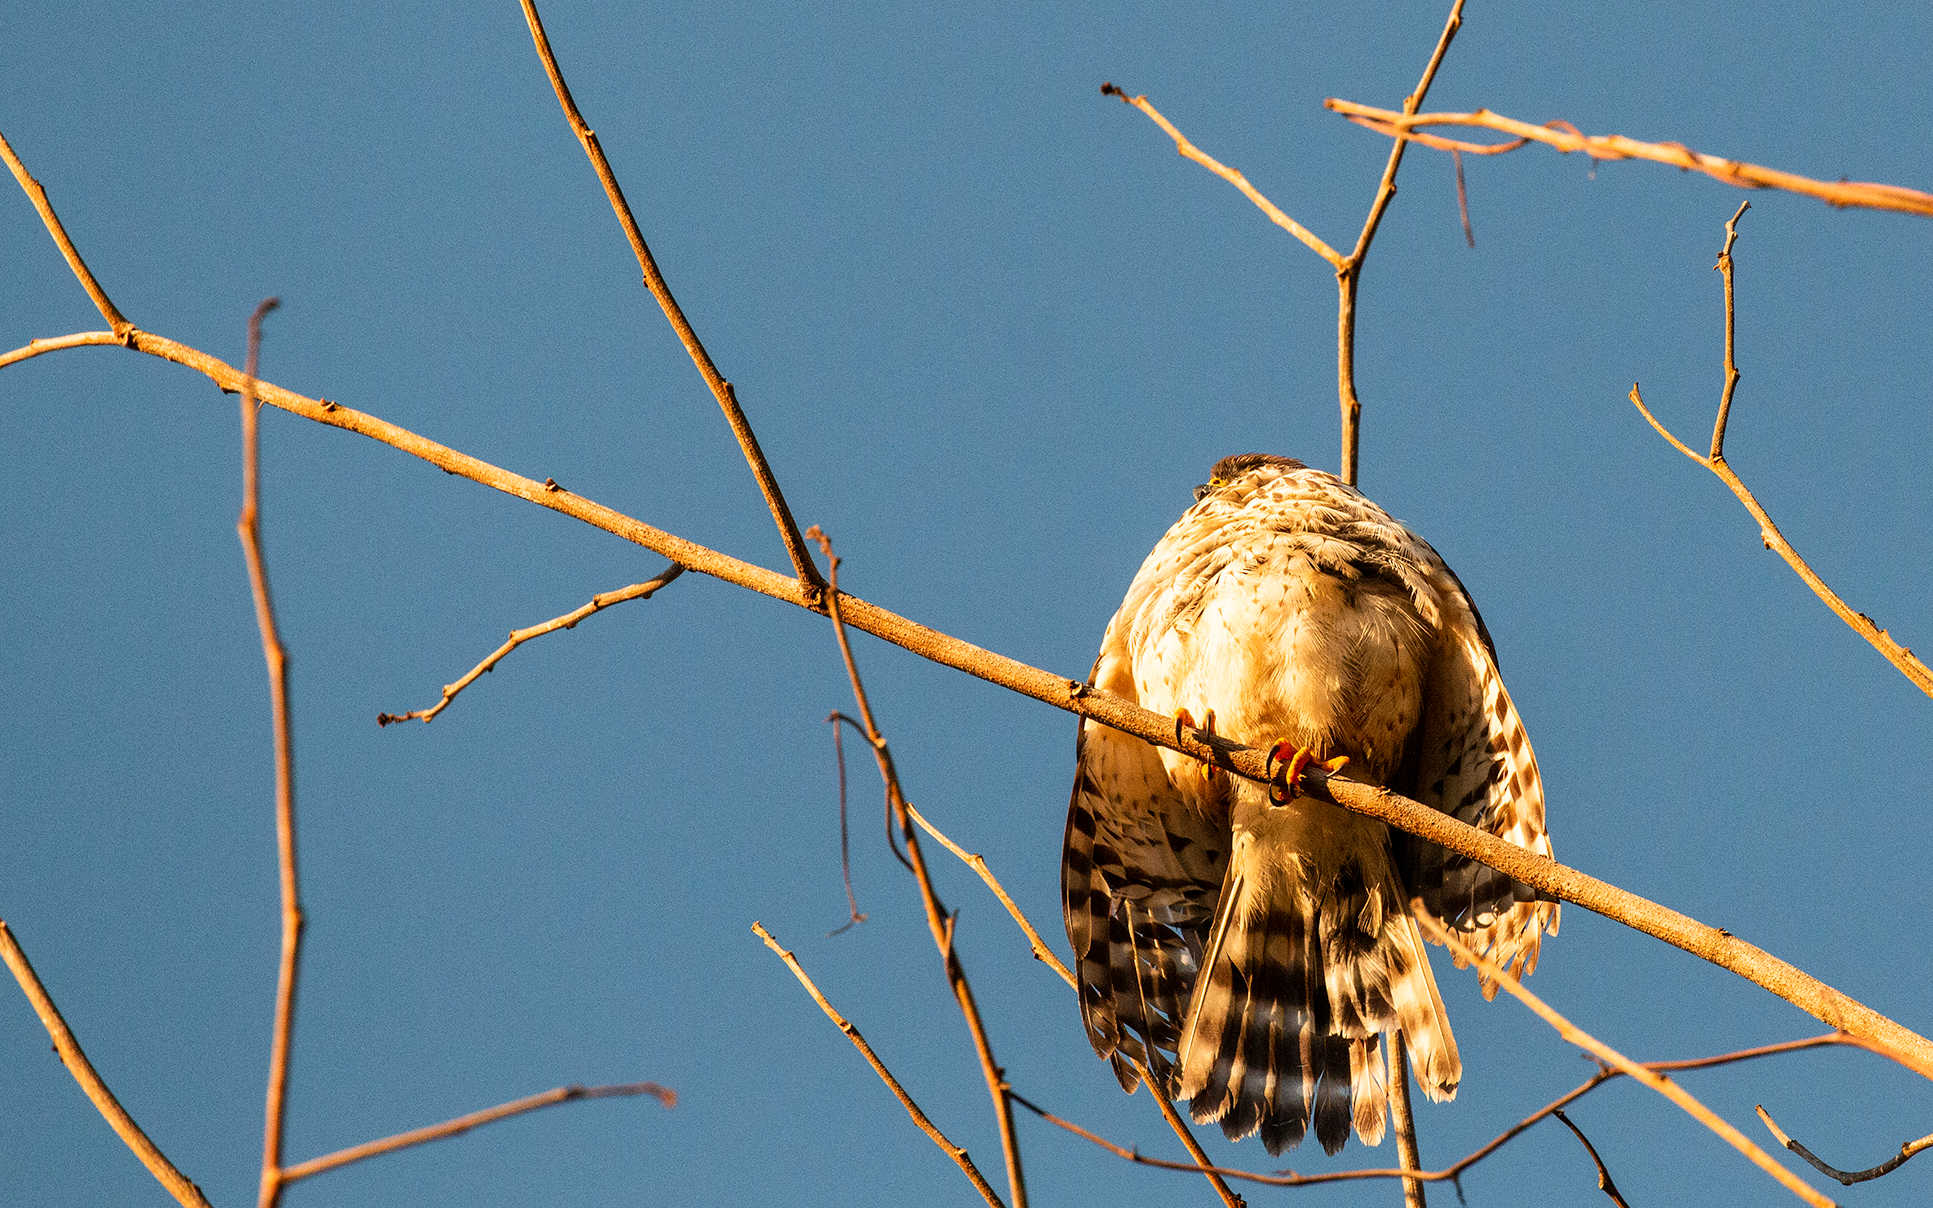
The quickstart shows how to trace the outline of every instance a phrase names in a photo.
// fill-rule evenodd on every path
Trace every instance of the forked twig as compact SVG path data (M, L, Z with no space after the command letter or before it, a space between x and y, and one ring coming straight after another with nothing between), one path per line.
M1399 138L1393 146L1368 214L1351 254L1343 255L1279 209L1236 170L1227 167L1201 151L1142 96L1131 96L1111 83L1104 83L1101 90L1141 110L1174 140L1178 151L1236 187L1270 218L1333 266L1338 282L1338 383L1342 428L1341 478L1352 486L1357 480L1361 407L1354 380L1355 309L1362 266L1383 217L1396 192L1395 180L1407 143ZM1405 99L1403 113L1414 113L1426 95L1449 46L1460 26L1463 0L1454 0L1448 19L1414 92Z
M1562 1037L1671 1100L1805 1202L1817 1208L1834 1208L1831 1200L1804 1183L1731 1125L1670 1079L1635 1062L1582 1030L1525 988L1518 979L1482 955L1477 954L1434 918L1418 899L1412 903L1412 911L1427 938L1448 948L1462 963L1473 964L1492 981L1497 982L1557 1030Z
M815 524L805 535L817 541L828 560L827 587L823 598L849 678L865 734L873 750L885 788L885 792L919 888L930 931L941 954L945 974L971 1036L994 1105L1014 1208L1026 1208L1028 1201L1017 1137L1013 1123L1011 1091L1003 1070L995 1060L977 1002L953 944L953 920L940 901L933 886L887 742L876 723L844 625L837 572L842 560L835 554L829 537Z
M571 127L592 163L643 273L644 282L660 306L723 411L767 503L795 572L809 597L818 594L825 585L808 552L780 488L731 385L721 375L666 284L594 131L588 126L577 107L552 50L533 0L520 0L538 54Z
M1599 1180L1599 1188L1620 1208L1629 1208L1597 1150L1580 1128L1560 1109L1552 1109L1551 1114L1569 1130L1583 1146L1595 1165Z
M595 594L588 603L568 613L531 627L512 631L507 641L460 679L442 688L442 698L436 705L398 715L382 713L376 718L379 727L410 720L432 721L464 690L524 642L561 629L570 629L584 619L610 606L636 599L647 599L680 576L685 569L674 562L652 579L610 592Z
M52 1039L55 1050L80 1087L125 1144L184 1208L211 1208L199 1187L184 1175L142 1131L94 1069L6 923L0 919L0 959L4 959Z
M1647 143L1617 135L1585 136L1568 122L1558 121L1536 126L1485 109L1464 113L1400 113L1329 97L1324 106L1368 128L1400 141L1414 141L1442 150L1488 155L1512 152L1535 140L1567 153L1582 151L1594 160L1644 159L1699 172L1736 187L1776 189L1819 198L1837 207L1861 207L1933 216L1933 194L1894 185L1851 181L1826 182L1745 162L1699 153L1677 142ZM1487 128L1515 136L1510 142L1495 144L1477 144L1423 133L1422 127L1445 125Z
M458 1117L444 1122L360 1144L288 1167L281 1173L285 1184L385 1153L455 1136L480 1126L518 1115L568 1102L612 1097L653 1096L668 1110L677 1106L676 1091L652 1082L593 1086L574 1085L557 1088Z
M771 934L755 920L751 929L788 967L828 1017L853 1044L899 1101L916 1125L961 1168L975 1188L992 1208L1004 1208L1003 1202L971 1160L966 1150L950 1141L924 1113L879 1058L857 1029L831 1005L803 969L792 952L783 949Z
M276 822L281 914L281 946L266 1098L263 1152L258 1203L261 1208L275 1208L286 1180L282 1167L287 1085L304 918L299 895L294 808L292 737L287 690L287 654L279 638L261 542L259 519L259 445L256 382L263 317L280 303L272 297L261 303L249 319L247 350L240 404L243 444L244 501L237 526L246 559L255 611L269 677L273 724L276 796Z
M1846 1186L1879 1178L1889 1173L1917 1154L1933 1147L1933 1134L1901 1144L1899 1153L1881 1164L1865 1170L1850 1172L1840 1170L1821 1160L1806 1147L1785 1133L1761 1105L1754 1108L1761 1120L1781 1144L1804 1159L1818 1170Z
M1933 670L1863 613L1852 610L1797 553L1753 494L1726 461L1723 448L1734 392L1740 377L1734 358L1735 315L1733 246L1737 238L1737 222L1751 203L1743 203L1726 225L1726 240L1715 267L1723 275L1725 308L1724 383L1708 454L1700 455L1677 438L1646 406L1636 382L1628 396L1649 424L1685 456L1714 473L1727 485L1759 524L1763 546L1777 552L1828 607L1926 694L1933 697Z

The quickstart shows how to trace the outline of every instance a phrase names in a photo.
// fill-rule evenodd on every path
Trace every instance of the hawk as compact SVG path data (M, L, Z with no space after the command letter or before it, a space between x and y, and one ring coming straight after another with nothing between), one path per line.
M1296 752L1288 775L1265 787L1083 719L1063 854L1063 906L1088 1038L1131 1094L1146 1067L1155 1093L1188 1100L1196 1122L1218 1122L1231 1141L1258 1132L1271 1155L1300 1143L1311 1125L1327 1153L1341 1150L1352 1129L1369 1146L1383 1139L1387 1098L1378 1035L1400 1029L1419 1086L1437 1102L1454 1097L1462 1064L1409 902L1412 898L1512 972L1534 970L1543 931L1557 933L1558 907L1502 873L1295 790L1301 766L1313 756L1352 780L1385 786L1534 852L1550 855L1539 771L1522 723L1499 676L1492 640L1466 589L1429 544L1340 479L1284 456L1245 454L1224 458L1141 567L1104 636L1091 685L1247 745Z

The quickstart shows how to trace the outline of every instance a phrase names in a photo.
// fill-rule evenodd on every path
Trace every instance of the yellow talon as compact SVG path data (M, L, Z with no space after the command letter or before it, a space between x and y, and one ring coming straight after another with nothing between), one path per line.
M1338 772L1351 761L1349 756L1341 755L1325 760L1318 759L1314 751L1308 748L1295 746L1285 739L1274 744L1270 749L1266 764L1270 780L1269 795L1272 803L1279 806L1288 804L1301 790L1301 776L1312 763L1331 774Z
M1178 745L1182 740L1183 727L1199 730L1211 735L1215 735L1215 712L1212 708L1206 709L1204 721L1198 726L1189 710L1184 707L1176 711L1176 737ZM1204 781L1212 780L1217 770L1210 761L1198 761L1199 774Z

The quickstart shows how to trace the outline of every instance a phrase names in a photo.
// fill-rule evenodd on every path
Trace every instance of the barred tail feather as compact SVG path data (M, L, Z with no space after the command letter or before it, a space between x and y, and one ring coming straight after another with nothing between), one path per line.
M1259 1132L1270 1153L1279 1155L1313 1130L1327 1153L1340 1151L1353 1130L1366 1144L1379 1144L1386 1130L1387 1087L1377 1044L1379 1034L1401 1028L1420 1085L1433 1101L1451 1098L1460 1078L1460 1059L1415 920L1382 904L1394 900L1393 870L1383 869L1372 879L1387 888L1366 889L1362 872L1352 863L1317 893L1301 880L1305 867L1295 860L1270 863L1263 849L1270 845L1246 834L1239 836L1178 1049L1179 1091L1199 1123L1219 1123L1231 1141Z

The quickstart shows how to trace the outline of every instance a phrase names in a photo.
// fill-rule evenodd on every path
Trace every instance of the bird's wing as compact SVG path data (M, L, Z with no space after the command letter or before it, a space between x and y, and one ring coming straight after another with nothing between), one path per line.
M1125 1090L1132 1091L1139 1080L1130 1060L1144 1062L1159 1080L1158 1092L1171 1087L1172 1067L1166 1055L1174 1052L1227 865L1230 840L1225 802L1219 814L1189 805L1175 787L1156 749L1139 739L1083 719L1077 739L1077 767L1070 803L1063 858L1063 903L1066 928L1073 951L1083 1019L1096 1052L1110 1059ZM1119 617L1111 627L1091 682L1130 701L1136 698ZM1226 778L1204 784L1204 790L1226 792Z
M1430 669L1414 760L1415 776L1407 787L1415 799L1536 854L1551 855L1543 791L1536 760L1521 719L1501 679L1487 633L1461 585L1445 570L1448 580L1438 646ZM1467 943L1518 975L1535 969L1542 932L1557 933L1558 904L1537 900L1535 891L1498 871L1427 842L1406 838L1400 843L1408 885L1441 920L1469 934ZM1485 996L1494 995L1496 985L1485 980Z

